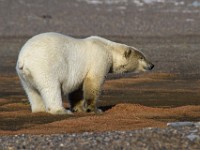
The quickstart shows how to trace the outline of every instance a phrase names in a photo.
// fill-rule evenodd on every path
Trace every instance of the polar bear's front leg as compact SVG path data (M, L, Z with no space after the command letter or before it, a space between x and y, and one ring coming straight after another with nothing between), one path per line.
M71 107L71 110L75 112L84 112L86 111L84 105L83 90L81 85L81 88L78 89L69 94L69 96L68 96Z
M96 105L96 102L99 96L101 88L102 83L96 81L97 79L90 78L86 78L84 81L83 88L84 93L85 107L87 108L85 108L87 112L103 113L102 112L102 110L98 109Z

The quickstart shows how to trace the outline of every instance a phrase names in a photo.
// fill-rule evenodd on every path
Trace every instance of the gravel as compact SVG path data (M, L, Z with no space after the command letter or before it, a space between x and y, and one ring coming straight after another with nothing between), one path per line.
M199 124L190 125L183 126L182 124L179 126L170 126L170 125L166 128L161 129L159 128L145 128L140 130L128 131L117 131L97 133L86 132L82 133L66 134L42 135L29 135L21 134L23 135L5 136L0 136L0 144L1 142L0 148L1 150L30 149L61 149L80 150L78 149L85 150L92 149L101 150L109 149L121 150L125 149L127 150L132 149L141 150L145 149L152 150L158 149L167 150L176 149L189 150L187 149L193 150L200 149L200 128Z

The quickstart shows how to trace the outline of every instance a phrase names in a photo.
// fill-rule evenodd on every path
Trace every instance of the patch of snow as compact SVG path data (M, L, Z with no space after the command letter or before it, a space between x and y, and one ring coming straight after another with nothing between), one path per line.
M194 1L192 4L192 6L196 7L200 7L200 2L198 1Z
M79 1L83 1L88 3L89 4L99 5L100 4L109 4L107 5L120 4L118 3L123 4L127 4L129 2L136 4L138 6L143 6L145 4L161 3L163 3L167 1L165 0L129 0L131 1L127 0L77 0Z
M92 4L96 5L104 3L100 0L85 0L88 4Z
M126 10L127 7L123 6L119 6L118 9L121 10Z
M138 7L142 7L146 5L163 4L171 4L175 6L185 6L200 7L200 1L194 0L196 1L194 1L189 4L188 4L183 0L76 0L80 2L85 2L92 5L115 5L126 6L131 3L136 5Z
M139 0L134 0L133 2L138 6L143 6L145 4L143 3Z
M174 2L175 7L176 6L180 5L184 5L186 3L183 1L179 2Z
M167 123L167 126L173 127L177 127L188 126L195 126L195 123L191 122L170 122L172 123Z
M125 0L104 0L104 3L107 4L112 5L113 4L126 3L129 1Z
M86 3L96 5L105 4L109 5L121 3L126 3L129 1L127 0L77 0L81 2L83 1L84 2L88 2Z
M187 17L186 22L193 22L194 20L195 19L188 18Z
M158 3L164 3L166 1L164 0L141 0L145 3L148 4L157 2Z

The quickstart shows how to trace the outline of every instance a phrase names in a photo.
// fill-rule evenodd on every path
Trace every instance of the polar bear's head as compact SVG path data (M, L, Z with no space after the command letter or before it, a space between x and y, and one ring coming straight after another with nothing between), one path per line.
M143 72L150 70L152 70L154 67L154 65L146 58L144 54L135 48L133 47L126 47L123 51L122 57L117 63L113 65L112 72L115 73L125 73L132 72L136 73Z

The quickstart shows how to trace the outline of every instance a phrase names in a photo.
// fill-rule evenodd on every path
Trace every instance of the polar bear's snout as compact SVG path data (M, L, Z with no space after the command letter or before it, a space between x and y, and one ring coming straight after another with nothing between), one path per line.
M145 70L152 70L154 68L154 64L145 58L144 60L143 58L144 63L143 64L143 68L144 66Z
M154 68L154 64L150 63L152 64L149 64L148 70L152 70Z
M143 60L139 60L139 65L138 70L139 70L143 72L152 70L154 68L154 64L148 61L149 60L141 59Z

